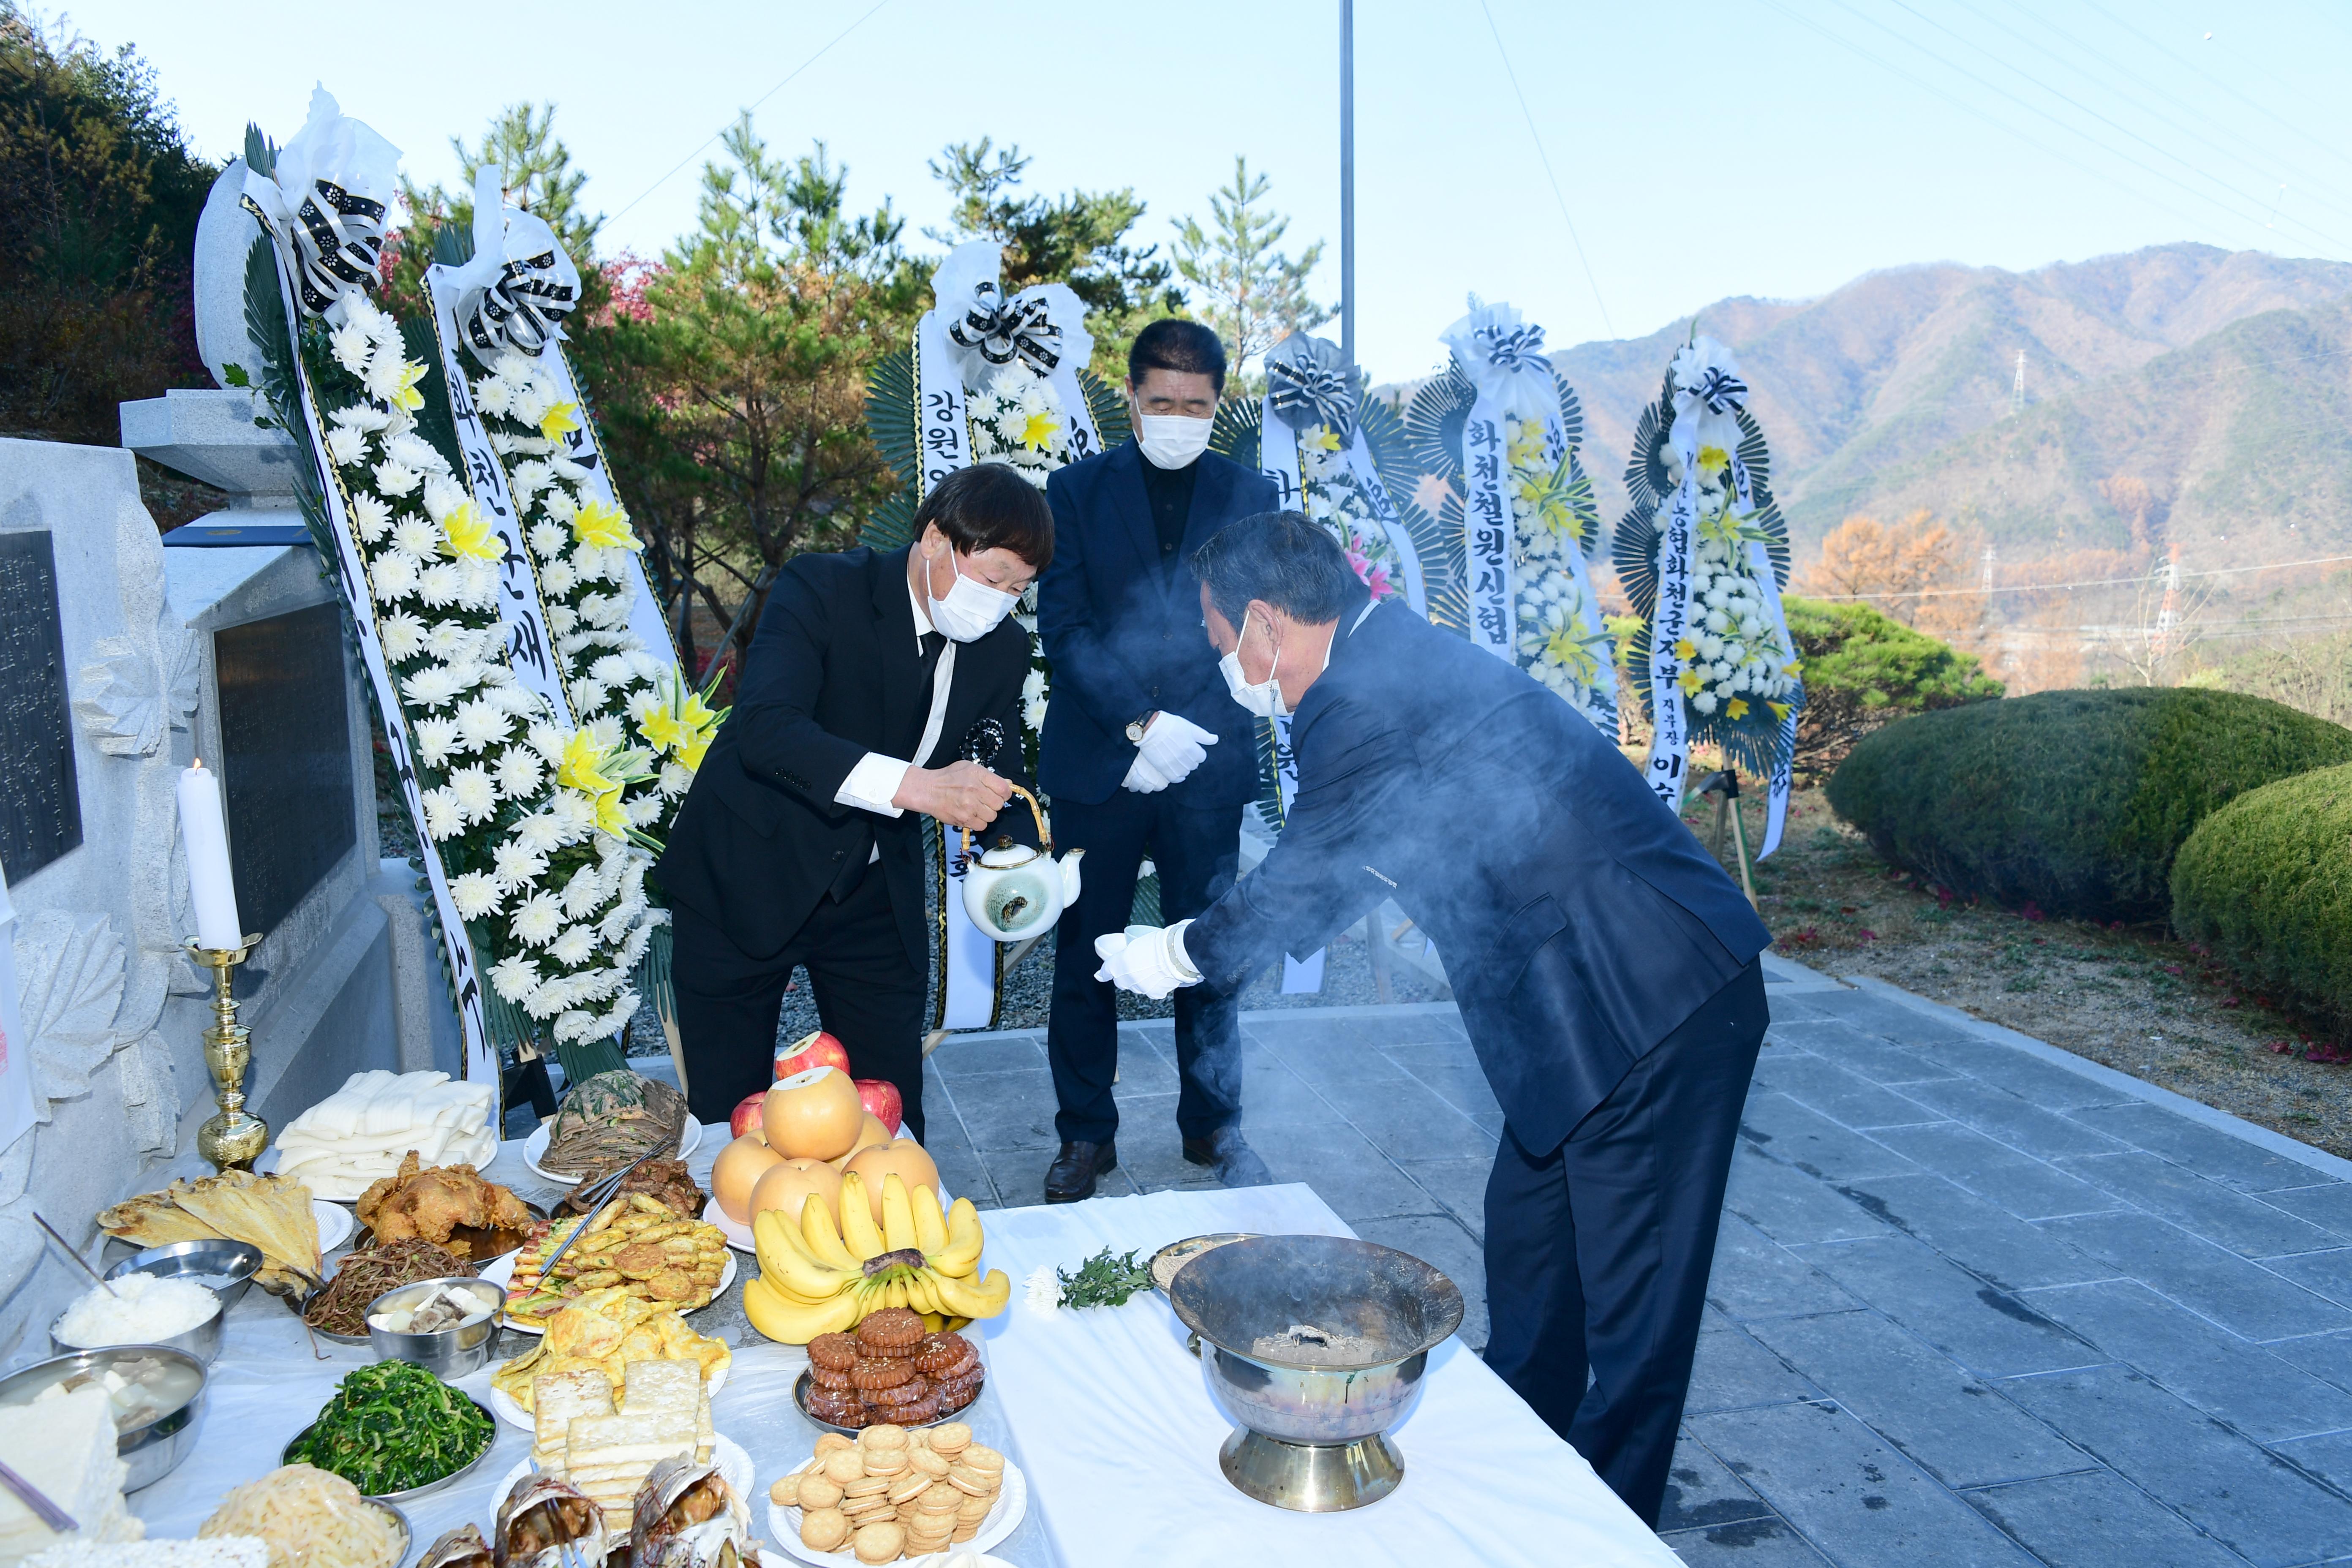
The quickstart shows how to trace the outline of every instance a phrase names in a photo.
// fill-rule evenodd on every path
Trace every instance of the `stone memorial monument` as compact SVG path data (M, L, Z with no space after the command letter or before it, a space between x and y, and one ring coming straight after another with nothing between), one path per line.
M370 710L335 594L300 531L290 443L257 421L254 396L226 383L228 363L254 362L242 322L242 262L256 226L234 202L243 166L234 163L216 185L199 230L195 274L199 348L221 385L122 405L124 448L0 439L0 861L12 901L23 1043L35 1063L36 1128L0 1152L0 1361L47 1354L46 1325L83 1285L65 1259L44 1256L33 1208L76 1238L90 1238L97 1210L181 1174L209 1173L194 1154L194 1130L215 1107L200 1047L210 982L180 946L194 930L174 804L176 775L197 755L220 773L243 927L265 938L236 976L242 1019L253 1031L248 1105L278 1127L362 1069L457 1068L459 1037L412 868L378 852ZM226 491L226 510L162 537L141 500L132 450Z

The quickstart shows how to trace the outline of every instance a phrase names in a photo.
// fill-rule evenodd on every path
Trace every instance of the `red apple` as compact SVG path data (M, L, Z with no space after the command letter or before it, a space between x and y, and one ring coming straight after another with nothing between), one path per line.
M730 1117L730 1134L740 1138L748 1131L756 1131L761 1127L762 1112L766 1091L762 1090L745 1097L733 1110Z
M867 1111L875 1116L895 1137L903 1124L903 1100L898 1088L888 1080L870 1079L855 1079L855 1083L861 1101Z
M777 1081L819 1067L834 1067L848 1077L852 1071L849 1055L839 1039L820 1029L777 1052L774 1064L774 1077Z

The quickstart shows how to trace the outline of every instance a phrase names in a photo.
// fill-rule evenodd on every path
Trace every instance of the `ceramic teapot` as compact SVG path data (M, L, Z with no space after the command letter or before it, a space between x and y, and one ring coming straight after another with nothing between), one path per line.
M1003 943L1018 942L1049 931L1079 895L1081 849L1070 851L1057 861L1052 858L1052 840L1037 800L1017 784L1013 791L1027 801L1036 822L1042 850L1000 837L995 846L973 855L969 831L962 834L967 867L963 879L963 905L973 924L983 933Z

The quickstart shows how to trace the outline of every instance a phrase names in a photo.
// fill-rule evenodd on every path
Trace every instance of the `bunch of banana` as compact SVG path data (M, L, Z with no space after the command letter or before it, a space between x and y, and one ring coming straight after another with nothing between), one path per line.
M862 1176L853 1172L842 1180L839 1228L822 1201L804 1202L797 1227L777 1209L756 1214L751 1226L761 1274L745 1285L745 1311L754 1327L773 1341L803 1344L822 1333L847 1331L874 1311L900 1306L919 1311L932 1332L1003 1312L1009 1300L1012 1281L1001 1269L976 1279L984 1237L975 1205L961 1197L946 1212L929 1185L909 1191L897 1173L885 1173L878 1228Z

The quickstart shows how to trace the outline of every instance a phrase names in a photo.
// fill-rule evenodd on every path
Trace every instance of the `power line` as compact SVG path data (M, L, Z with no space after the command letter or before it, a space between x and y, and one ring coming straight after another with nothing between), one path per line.
M1529 107L1517 79L1515 68L1486 1L1480 0L1480 5L1531 136L1566 226L1609 335L1612 340L1617 338L1594 274L1591 267Z
M739 111L739 119L765 103L892 1L877 0L876 4L800 64L791 73ZM604 220L608 224L629 212L730 130L731 124L718 129L629 202Z
M1995 587L1949 588L1863 594L1801 594L1802 597L1829 601L1855 602L1950 596L1978 596L1992 594L2036 593L2104 586L2144 584L2158 574L2150 573L2127 577L2061 583L2004 584ZM2352 562L2352 555L2335 556L2239 567L2178 572L2180 579L2215 577Z
M2083 0L2091 8L2106 16L2116 26L2211 83L2224 92L2339 161L2352 163L2339 147L2333 146L2300 126L2283 118L2267 106L2245 96L2226 81L2152 38L2095 0ZM2259 62L2249 58L2246 63L2286 89L2291 96L2302 96L2293 87L2262 67Z

